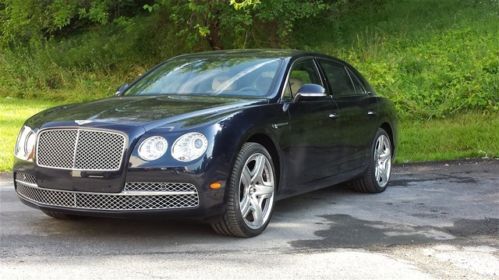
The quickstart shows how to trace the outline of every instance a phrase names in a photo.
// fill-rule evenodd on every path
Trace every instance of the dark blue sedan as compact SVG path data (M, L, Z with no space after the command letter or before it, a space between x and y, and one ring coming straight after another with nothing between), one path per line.
M348 181L355 190L372 194L384 191L390 179L391 164L396 148L397 129L395 112L391 101L377 95L362 75L348 63L322 54L291 50L235 50L181 55L161 63L132 83L122 86L113 97L87 103L60 106L46 110L28 119L20 131L15 151L14 177L16 190L21 200L55 218L70 219L85 216L127 217L141 215L163 215L202 219L210 223L217 233L248 238L259 234L268 226L276 200Z

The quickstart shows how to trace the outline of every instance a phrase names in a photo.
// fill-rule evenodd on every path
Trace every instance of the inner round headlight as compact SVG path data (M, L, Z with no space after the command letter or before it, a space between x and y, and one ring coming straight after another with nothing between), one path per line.
M140 145L138 149L138 154L143 160L150 161L158 159L166 153L168 147L168 143L166 139L160 136L153 136L144 140Z
M34 149L36 141L36 133L35 133L32 131L28 134L25 146L26 156L29 158Z
M192 133L187 133L178 138L173 144L171 153L174 158L179 161L186 162L194 160L202 156L206 152L208 145L208 140L203 134L195 132L190 132Z

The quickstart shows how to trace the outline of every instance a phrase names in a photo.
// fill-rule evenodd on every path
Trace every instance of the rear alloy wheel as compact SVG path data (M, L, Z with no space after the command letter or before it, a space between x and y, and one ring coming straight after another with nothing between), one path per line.
M239 237L251 237L260 234L267 226L270 220L273 210L276 185L276 181L273 163L270 155L266 149L261 145L257 143L245 143L239 153L233 168L232 174L227 186L227 198L226 213L211 225L217 233Z
M371 151L371 157L369 160L369 165L365 173L359 178L353 181L353 187L356 191L368 193L377 193L382 192L385 190L390 178L391 173L392 145L389 136L385 130L380 128L377 133L372 144Z

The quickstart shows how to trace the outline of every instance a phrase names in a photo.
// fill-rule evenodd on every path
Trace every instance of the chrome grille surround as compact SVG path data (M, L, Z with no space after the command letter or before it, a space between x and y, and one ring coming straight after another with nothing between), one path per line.
M112 130L85 128L51 128L38 131L36 153L36 162L38 166L47 168L71 170L86 171L119 171L124 157L124 153L128 143L128 137L124 133Z
M41 206L53 206L89 210L127 211L150 210L180 209L193 208L199 206L199 196L195 185L184 183L138 183L142 185L148 184L155 185L159 184L172 186L179 185L183 186L181 191L168 190L164 191L130 191L126 190L120 193L102 193L82 192L40 188L34 183L23 181L24 176L16 172L16 192L21 198ZM126 183L132 185L137 183Z

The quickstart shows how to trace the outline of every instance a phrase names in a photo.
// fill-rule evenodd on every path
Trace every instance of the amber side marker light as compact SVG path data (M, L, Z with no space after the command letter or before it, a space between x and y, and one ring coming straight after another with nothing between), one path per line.
M221 182L217 181L218 182L214 182L210 184L210 188L216 190L216 189L220 189L222 186Z

